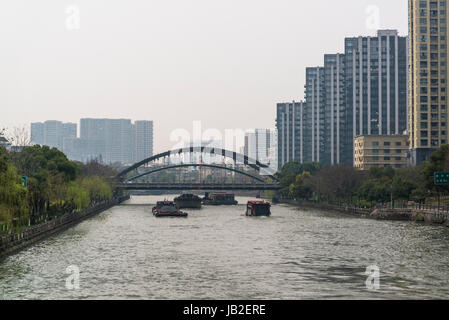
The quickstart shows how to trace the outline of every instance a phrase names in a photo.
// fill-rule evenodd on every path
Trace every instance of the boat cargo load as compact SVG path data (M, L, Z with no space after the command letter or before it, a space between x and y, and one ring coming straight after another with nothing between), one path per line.
M184 194L174 199L174 201L178 209L189 208L200 209L202 205L202 199L199 197L195 195L191 194Z
M206 205L237 205L238 201L235 200L235 196L234 194L224 193L214 193L210 194L206 193L206 197L203 200L203 204Z

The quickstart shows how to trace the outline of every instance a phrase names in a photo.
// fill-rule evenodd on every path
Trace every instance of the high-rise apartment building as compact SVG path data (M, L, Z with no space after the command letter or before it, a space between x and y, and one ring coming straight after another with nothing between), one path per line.
M270 170L273 174L277 172L279 163L278 162L278 133L275 129L271 131L270 138L270 148L268 152L269 156L269 162Z
M345 65L346 125L345 162L349 162L354 156L354 140L357 135L395 135L402 134L407 128L408 90L407 86L408 74L408 41L406 37L399 37L397 30L379 30L376 37L354 37L345 39Z
M135 129L135 161L138 162L148 158L153 155L153 121L136 121L134 125Z
M60 143L62 138L62 123L63 122L50 120L51 121L45 121L44 124L44 145L57 148L62 151L62 143Z
M62 126L62 137L65 138L76 138L77 136L77 124L73 123L63 123Z
M104 161L106 160L106 119L80 119L80 138L87 141L87 149L86 153L89 159L100 159Z
M285 164L292 161L298 161L302 162L305 156L303 145L304 137L304 117L303 113L305 106L305 102L297 102L293 101L292 103L281 103L277 104L277 115L276 119L277 139L277 144L278 152L277 150L278 168L281 168Z
M343 163L351 163L345 157L345 146L346 106L345 75L345 56L342 54L326 54L324 58L325 100L325 125L324 136L325 140L324 157L323 162L329 165L335 165Z
M279 166L293 160L304 162L319 162L325 165L336 165L341 164L354 165L354 139L359 136L380 135L401 135L408 129L408 38L399 36L397 30L379 30L376 37L353 37L345 39L345 54L328 54L324 55L324 67L306 67L305 101L300 114L294 114L290 111L281 111L287 107L278 105L278 158ZM290 132L302 132L295 136ZM295 153L299 148L300 156ZM290 141L296 141L292 146ZM291 119L295 119L293 125Z
M306 68L305 102L303 117L304 130L303 149L303 160L306 162L319 162L324 161L326 148L325 143L325 115L325 106L326 108L325 94L324 67L313 67L311 68Z
M68 138L64 138L63 141L63 150L62 150L67 157L68 159L81 162L86 162L90 160L89 156L87 152L88 148L88 140L74 137L70 137Z
M107 163L117 163L128 164L143 160L153 155L153 121L136 121L134 125L129 119L81 119L80 124L80 138L87 141L87 155L89 159L100 158Z
M105 161L108 163L133 163L135 151L134 150L134 132L131 120L127 119L107 119L106 122L106 154Z
M134 129L130 119L81 119L80 124L81 122L80 138L87 140L89 158L100 158L107 163L134 163L135 147Z
M445 0L434 1L430 0L409 0L409 35L410 43L409 47L410 65L410 133L411 163L415 165L429 159L431 153L449 142L448 129L448 110L447 106L448 74L448 63L447 59L449 11L447 6L449 1Z
M31 123L31 143L41 145L45 144L44 143L44 124L42 123Z
M98 159L106 163L113 163L128 164L136 162L136 157L139 157L139 161L147 158L153 155L153 121L138 121L134 124L128 119L80 119L80 138L77 138L77 124L71 123L63 123L59 121L47 121L43 123L31 123L31 131L32 143L54 147L62 151L67 155L69 159L84 162L93 159Z

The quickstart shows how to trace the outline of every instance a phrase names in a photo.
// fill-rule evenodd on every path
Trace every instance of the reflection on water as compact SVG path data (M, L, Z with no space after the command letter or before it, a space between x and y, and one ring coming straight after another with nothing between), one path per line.
M65 232L40 243L0 262L0 298L7 299L282 299L334 299L449 298L449 275L447 268L449 241L449 229L403 222L383 222L361 219L339 214L306 210L285 205L273 205L272 210L273 216L268 218L249 218L244 216L246 199L237 199L243 205L228 207L204 207L200 210L189 210L189 219L156 219L151 213L151 206L164 197L134 197L124 205L116 207ZM379 266L381 274L379 292L366 290L366 268L371 265ZM73 265L80 268L80 290L66 290L66 268Z

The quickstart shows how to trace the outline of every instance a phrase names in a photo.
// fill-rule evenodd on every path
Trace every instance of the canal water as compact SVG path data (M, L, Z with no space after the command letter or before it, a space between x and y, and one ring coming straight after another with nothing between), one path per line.
M151 206L162 197L133 197L131 200L0 262L0 299L233 299L412 299L449 299L449 229L406 222L386 222L363 219L341 214L302 209L286 205L273 205L271 218L249 218L244 216L246 198L237 198L242 205L229 207L204 207L200 210L190 212L189 219L156 219L151 212ZM379 270L379 290L368 290L366 284L368 266L377 266ZM71 281L79 269L79 289L74 288L75 281ZM376 289L375 281L369 281L369 288Z

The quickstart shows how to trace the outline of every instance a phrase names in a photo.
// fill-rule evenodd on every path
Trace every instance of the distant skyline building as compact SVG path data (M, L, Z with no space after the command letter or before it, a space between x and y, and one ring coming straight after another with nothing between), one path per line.
M293 101L292 103L278 103L277 106L276 127L277 133L277 150L278 168L280 169L285 164L292 161L298 161L302 162L305 156L304 153L303 143L304 127L303 118L304 120L303 111L305 107L304 102L297 102Z
M140 161L153 155L153 121L137 121L134 125L130 119L100 119L84 118L80 120L80 138L77 137L77 124L71 123L63 123L59 121L46 121L43 123L31 123L31 130L32 143L58 148L67 155L69 159L84 162L94 159L98 159L105 163L111 163L130 164L135 162L138 156Z
M275 129L271 131L270 140L271 138L270 147L270 148L268 152L269 156L270 169L272 173L273 174L277 172L279 163L278 162L278 133L276 129Z
M87 162L89 159L88 152L87 154L88 146L88 140L84 139L76 138L64 138L63 146L63 150L62 150L67 157L71 160L82 162Z
M45 121L44 124L44 145L46 145L53 148L53 147L58 149L62 151L62 141L63 135L62 137L63 131L62 123L63 122L50 120L51 121Z
M86 156L90 159L100 159L106 162L106 119L97 119L85 118L80 120L80 139L87 140L87 145Z
M56 148L62 151L63 149L63 142L65 138L76 138L77 134L77 124L73 123L64 123L60 121L53 120L49 120L42 123L31 123L31 143L48 146L52 148Z
M127 119L106 119L106 126L105 134L106 142L106 153L104 161L107 163L118 163L127 164L134 163L135 147L134 129L131 120Z
M210 154L190 153L183 156L183 161L193 164L205 163L206 164L224 164L225 160L222 155ZM223 142L220 140L200 140L202 141L184 142L184 148L197 148L201 147L223 149Z
M134 123L129 119L99 119L85 118L80 121L81 125L80 138L87 140L88 150L88 158L100 158L107 163L117 163L128 164L143 160L153 155L153 122L140 120Z
M244 155L248 156L249 158L260 162L264 164L270 164L270 155L272 140L273 130L267 129L255 129L254 131L248 132L245 135Z
M148 158L153 155L153 121L136 121L134 125L135 127L135 142L136 150L135 161L138 162Z
M35 144L42 145L44 144L44 124L42 123L31 123L31 142Z
M63 123L62 126L62 135L63 139L66 138L75 138L78 136L77 133L77 124L73 123ZM60 142L63 144L63 141Z

